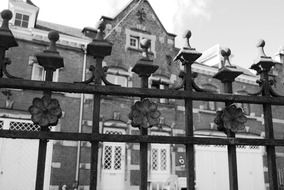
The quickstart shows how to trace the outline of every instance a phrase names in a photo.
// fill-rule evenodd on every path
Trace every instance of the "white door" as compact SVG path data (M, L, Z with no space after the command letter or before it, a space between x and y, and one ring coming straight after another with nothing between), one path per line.
M104 190L114 190L112 189L120 190L124 190L125 188L125 156L125 143L120 143L104 142L103 145L102 164L102 168L101 189ZM121 135L126 132L125 131L121 129L105 129L104 132L106 134L117 134Z
M38 140L16 139L12 139L0 138L0 189L15 190L22 190L35 189L35 184L37 164L38 150ZM38 130L38 127L34 125L28 120L24 120L6 119L0 118L0 124L2 127L2 129L19 130L26 131L34 131ZM46 174L45 180L49 181L50 175ZM50 171L47 167L45 171ZM50 184L44 184L48 186ZM44 188L47 189L47 187Z

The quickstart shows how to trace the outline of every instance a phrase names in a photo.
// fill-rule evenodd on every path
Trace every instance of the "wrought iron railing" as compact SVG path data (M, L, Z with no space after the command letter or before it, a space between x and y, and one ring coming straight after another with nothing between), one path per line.
M1 13L3 22L0 32L0 88L7 88L37 90L43 92L43 97L34 99L32 105L29 109L34 123L40 126L40 131L0 130L0 138L39 139L39 145L36 184L36 190L43 190L47 140L58 140L85 141L91 142L90 190L97 190L97 179L98 151L100 142L117 142L140 143L140 190L147 190L148 157L147 148L149 143L170 144L182 144L186 146L186 160L185 164L187 175L187 189L195 189L194 145L226 145L228 150L230 190L238 190L238 181L236 155L236 145L265 146L267 153L269 188L273 190L278 189L275 153L275 146L284 146L284 140L274 138L271 105L284 105L284 97L280 97L271 87L273 82L269 80L268 74L275 62L263 52L264 40L258 44L260 54L252 68L260 75L259 86L259 91L250 96L238 95L233 95L232 83L241 73L229 63L230 49L225 49L221 52L224 59L224 65L214 77L222 82L224 87L224 93L216 94L206 91L195 84L191 66L201 54L189 45L190 31L186 31L187 46L181 49L175 59L181 62L186 69L181 75L183 83L178 87L166 90L148 89L148 77L157 70L158 66L154 65L152 60L148 57L147 52L150 42L146 40L141 43L146 55L138 61L133 70L141 79L141 88L127 88L114 85L107 81L102 66L102 62L105 57L111 54L112 44L103 39L102 33L104 25L100 25L97 37L87 47L88 55L93 56L94 60L90 68L92 75L88 80L78 83L51 82L53 73L58 68L63 67L63 59L56 50L56 42L59 38L58 32L49 32L50 46L47 50L35 55L40 65L44 67L46 74L46 81L34 81L17 78L8 73L6 67L10 61L4 56L7 49L17 46L17 43L8 27L8 22L12 17L12 13L6 10ZM64 92L93 94L93 112L92 133L50 132L50 126L55 126L61 115L61 109L57 100L52 98L53 92ZM129 115L133 126L140 128L140 135L125 135L103 134L99 132L101 95L141 97L141 101L135 102ZM167 98L184 100L186 135L182 137L170 136L153 136L147 135L147 129L158 123L160 114L155 103L147 98ZM227 134L227 138L194 137L193 124L193 100L225 102L226 106L223 110L218 112L215 121L219 129ZM246 119L241 110L231 104L234 102L259 104L263 105L265 133L265 139L254 139L236 138L235 133L238 129L243 127ZM107 85L101 85L102 81Z

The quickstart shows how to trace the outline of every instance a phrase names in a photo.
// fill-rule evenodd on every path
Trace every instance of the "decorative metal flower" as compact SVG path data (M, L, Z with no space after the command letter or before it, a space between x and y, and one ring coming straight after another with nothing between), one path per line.
M217 125L218 126L218 130L223 131L226 133L227 130L231 130L232 132L236 132L245 128L245 124L247 120L247 118L244 113L242 108L238 107L234 104L231 104L231 105L227 107L220 111L217 111L217 115L214 121Z
M143 99L142 101L138 101L131 107L131 111L129 115L129 118L132 122L132 126L140 128L141 127L145 128L149 128L155 125L158 125L159 123L159 118L161 114L160 111L157 110L157 104L153 102L152 102L148 99Z
M60 107L59 103L57 99L51 99L51 97L46 95L41 98L34 98L33 101L32 106L28 107L30 108L28 109L32 116L31 118L34 123L37 124L42 127L54 126L55 125L58 123L58 119L62 116L62 111Z

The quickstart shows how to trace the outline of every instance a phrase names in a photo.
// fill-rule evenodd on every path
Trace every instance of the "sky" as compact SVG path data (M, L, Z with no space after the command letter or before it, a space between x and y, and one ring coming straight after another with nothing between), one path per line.
M177 34L176 41L176 47L181 48L184 43L182 36L183 32L188 29L192 31L191 46L201 53L207 49L217 44L231 49L233 56L231 62L248 69L257 56L256 44L261 38L266 41L265 51L268 56L274 56L284 44L284 27L283 23L284 19L284 0L148 0L152 6L162 23L168 32ZM38 19L64 25L76 27L81 29L87 26L94 27L99 19L102 15L112 17L128 4L130 0L83 0L79 1L73 0L32 0L40 9L39 15ZM0 0L0 10L8 8L8 0Z

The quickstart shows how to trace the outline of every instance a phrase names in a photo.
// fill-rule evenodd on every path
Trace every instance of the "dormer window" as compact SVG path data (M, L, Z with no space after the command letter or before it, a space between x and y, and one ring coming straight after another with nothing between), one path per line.
M18 13L16 13L15 18L15 20L14 25L16 26L25 27L23 28L28 28L29 20L29 16L24 14Z

